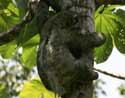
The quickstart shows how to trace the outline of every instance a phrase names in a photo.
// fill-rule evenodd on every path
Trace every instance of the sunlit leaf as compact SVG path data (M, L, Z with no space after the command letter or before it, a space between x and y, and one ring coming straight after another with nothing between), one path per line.
M31 68L36 65L36 61L37 57L36 59L37 50L37 46L39 42L39 35L37 35L31 38L31 39L26 42L21 44L22 47L23 45L23 52L21 56L21 60L25 65L26 67Z
M114 10L115 12L115 7L117 7L120 5L112 5L114 6L110 6L104 7L106 6L101 6L97 11L95 15L95 26L96 32L100 32L104 33L107 38L106 43L100 47L95 49L95 57L96 63L100 63L106 61L110 55L112 51L113 45L115 45L120 52L123 53L125 52L125 43L124 45L125 41L124 32L120 32L125 30L122 29L124 28L120 20L118 15L113 12Z
M38 45L38 44L40 40L40 38L38 34L36 35L26 42L21 45L24 47L32 47Z
M17 49L17 46L15 42L14 41L9 43L8 43L1 46L0 47L0 53L4 58L8 58L12 57Z
M36 60L37 48L35 47L25 47L24 49L23 47L23 52L21 56L21 60L25 65L27 68L31 68L36 65Z
M18 15L19 17L19 10L18 9L14 4L10 3L7 8L10 12L12 15L13 16L17 17Z
M23 90L21 92L19 96L21 97L19 98L60 98L58 97L59 96L55 97L55 94L52 92L46 89L43 84L40 80L41 79L38 78L34 79L24 84Z

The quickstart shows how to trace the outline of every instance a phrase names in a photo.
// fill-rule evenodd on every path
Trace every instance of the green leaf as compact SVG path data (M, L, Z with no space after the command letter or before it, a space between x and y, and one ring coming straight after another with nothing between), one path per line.
M10 3L7 8L8 11L10 11L11 15L17 17L19 16L19 11L17 7L15 7L15 5L11 3Z
M23 45L23 52L21 56L21 61L25 64L27 68L31 68L36 65L36 60L37 50L37 46L39 42L39 35L38 34L26 42L21 45L22 47Z
M36 35L29 40L23 44L21 45L24 47L32 47L38 45L39 41L40 41L40 37L38 33L37 35Z
M24 29L25 30L21 32L17 40L19 46L23 46L21 45L25 44L25 42L29 41L29 40L37 34L38 34L38 29L36 21L36 18L34 19L28 24L26 26Z
M6 23L2 17L0 17L0 32L7 30L8 27L7 27Z
M103 11L104 11L104 5L101 6L96 10L95 15L95 19L98 15L99 14Z
M121 24L119 24L119 32L113 34L115 45L116 47L119 51L120 52L125 54L125 11L120 9L119 8L115 14L119 17L118 18Z
M113 47L112 39L109 33L106 37L107 38L105 44L98 48L95 48L95 53L94 51L95 59L96 63L100 63L106 61L110 55L112 51Z
M113 6L108 6L106 7L102 6L96 11L95 18L95 24L96 32L102 32L106 35L107 39L106 43L103 46L96 49L95 50L95 59L97 63L99 63L103 62L108 59L108 58L110 55L112 51L113 45L118 49L120 53L125 53L125 21L124 23L125 19L125 11L120 9L117 10L114 8L119 7L121 6L117 5L111 5Z
M114 11L117 7L121 7L121 5L109 5L106 7L105 8L104 12L109 12L107 11L111 12Z
M6 9L4 9L0 10L0 32L4 31L8 29L18 22L19 20L18 13L18 9L11 3L9 3Z
M115 6L111 6L104 8L104 6L100 6L102 7L98 9L100 10L97 10L95 17L95 26L96 32L100 32L104 33L107 38L106 43L100 47L95 49L95 59L96 63L101 63L107 60L111 53L112 52L114 36L112 35L119 33L120 27L120 21L118 21L118 16L112 12L114 10Z
M19 94L20 98L58 98L60 97L55 97L55 94L52 92L46 89L43 84L40 80L41 79L37 78L35 79L34 79L30 81L25 84L24 85L23 89L20 94L20 96Z
M0 47L0 54L5 58L9 58L13 56L17 49L17 46L15 42L14 41L9 43L8 43L1 46Z
M35 47L24 47L23 50L23 52L21 56L21 61L25 64L27 68L31 68L36 65L36 60L37 48Z
M11 98L10 94L7 92L7 89L4 85L0 84L0 98Z
M103 5L101 6L96 10L95 15L95 19L98 15L102 14L106 13L104 14L109 13L111 13L111 17L112 16L112 12L117 8L115 7L120 7L122 5L110 5L106 7L104 6L106 5Z
M28 1L30 0L15 0L16 4L17 7L19 11L19 15L20 19L22 19L26 13L28 9Z
M117 17L118 21L120 21L120 22L125 28L125 21L124 23L125 19L125 10L119 9L115 12L114 11L115 16L116 14L118 18Z
M114 33L113 38L114 36L114 42L116 47L119 51L121 53L125 54L125 28L123 29L121 29L118 33ZM122 27L122 26L121 25L121 27Z

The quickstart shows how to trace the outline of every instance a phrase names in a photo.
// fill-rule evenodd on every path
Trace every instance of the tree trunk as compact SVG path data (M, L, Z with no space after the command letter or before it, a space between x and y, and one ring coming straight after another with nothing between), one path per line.
M95 9L94 0L62 0L62 5L61 9L62 9L60 13L54 16L46 22L41 32L41 41L39 47L37 62L39 74L46 88L53 91L63 98L92 98L93 96L93 80L97 79L98 76L96 72L93 71L93 64L94 60L93 51L94 47L100 46L100 45L104 43L104 39L103 35L96 33L95 34L94 25L94 13Z
M91 33L95 31L94 28L94 13L95 9L94 0L74 0L74 5L77 4L79 4L75 7L77 8L71 9L72 10L76 12L82 16L80 17L79 18L79 19L81 23L81 24L78 26L82 28L81 34L82 33ZM78 83L77 86L78 88L74 90L74 91L69 94L66 93L62 98L93 98L93 80L87 81L85 80L81 82L83 83L79 85ZM90 60L89 58L87 62L83 62L87 64L85 65L89 65L89 67L91 67L93 66L93 51L90 50L89 52L91 53L89 54L91 58ZM88 55L87 53L85 57L89 56ZM90 40L92 39L87 39ZM86 76L89 77L91 76ZM89 68L91 69L93 68ZM81 87L78 87L79 86Z
M95 12L94 0L74 0L74 5L77 4L79 5L75 6L77 7L73 9L73 6L71 10L75 11L76 12L82 16L80 18L79 16L80 25L78 26L82 28L81 34L82 33L91 33L95 31L94 28L94 10ZM67 93L63 96L61 97L64 98L93 98L93 83L92 81L94 80L87 81L85 80L81 82L83 83L79 85L78 83L77 86L79 88L77 88L72 92L68 94ZM93 65L93 52L90 50L89 52L91 53L89 54L91 58L90 60L89 58L87 62L83 62L87 64L85 65L89 65L89 67L92 67ZM87 53L85 57L87 57L88 54ZM92 39L87 39L90 40ZM89 77L91 76L86 76ZM84 74L83 72L82 74Z

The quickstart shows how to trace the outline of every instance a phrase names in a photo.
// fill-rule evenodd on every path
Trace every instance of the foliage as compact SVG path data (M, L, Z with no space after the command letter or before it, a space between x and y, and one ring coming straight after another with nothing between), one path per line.
M21 32L14 41L8 43L1 46L0 47L0 53L2 56L2 57L6 58L10 58L17 52L20 47L24 48L23 49L23 52L20 57L20 59L27 67L32 68L35 64L36 66L36 62L35 59L36 61L37 48L36 48L39 41L39 36L35 34L39 33L38 32L38 31L36 27L36 20L34 19L31 23L27 24ZM4 31L11 27L15 24L19 22L18 21L22 19L22 18L25 14L27 10L28 0L17 0L14 2L10 1L12 0L7 1L9 0L4 0L4 2L1 0L0 5L0 32L3 31ZM32 57L32 61L31 58L29 61L29 56ZM31 28L32 26L32 30ZM31 55L33 56L30 56Z
M5 1L1 0L0 1L0 32L7 30L9 28L19 21L19 17L17 16L19 16L19 12L17 8L15 8L14 4L10 3L10 0L3 0Z
M20 98L59 98L58 95L57 95L50 91L46 89L42 83L41 82L40 78L37 78L33 79L30 81L26 83L25 84L23 89L20 94Z
M125 11L124 11L120 9L117 10L114 8L119 7L121 6L119 5L112 5L112 6L110 5L105 7L103 4L102 6L100 6L97 10L95 14L95 26L96 32L103 32L105 35L107 39L105 44L102 46L96 49L95 50L95 60L98 64L99 63L106 61L110 55L112 51L113 47L113 45L117 47L116 48L120 51L118 52L125 53L125 23L123 22L125 19L124 20L125 12Z
M33 70L30 70L26 68L23 64L19 63L19 61L17 61L17 56L15 61L13 58L13 60L11 59L7 60L6 58L6 60L2 58L0 58L0 98L11 98L15 96L18 96L19 93L22 88L24 82L28 80L32 77L33 73L34 73Z

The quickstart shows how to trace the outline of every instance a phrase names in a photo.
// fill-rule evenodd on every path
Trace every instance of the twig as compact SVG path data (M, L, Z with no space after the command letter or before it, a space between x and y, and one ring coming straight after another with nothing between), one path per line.
M112 77L120 79L125 80L125 76L120 75L118 74L110 73L106 71L96 68L94 68L94 70L104 74Z
M12 40L16 37L18 31L19 33L21 30L25 25L26 24L30 22L30 20L31 22L34 16L35 11L39 2L36 0L29 3L29 10L28 11L21 21L5 32L1 32L0 35L0 45L1 45L8 42Z

